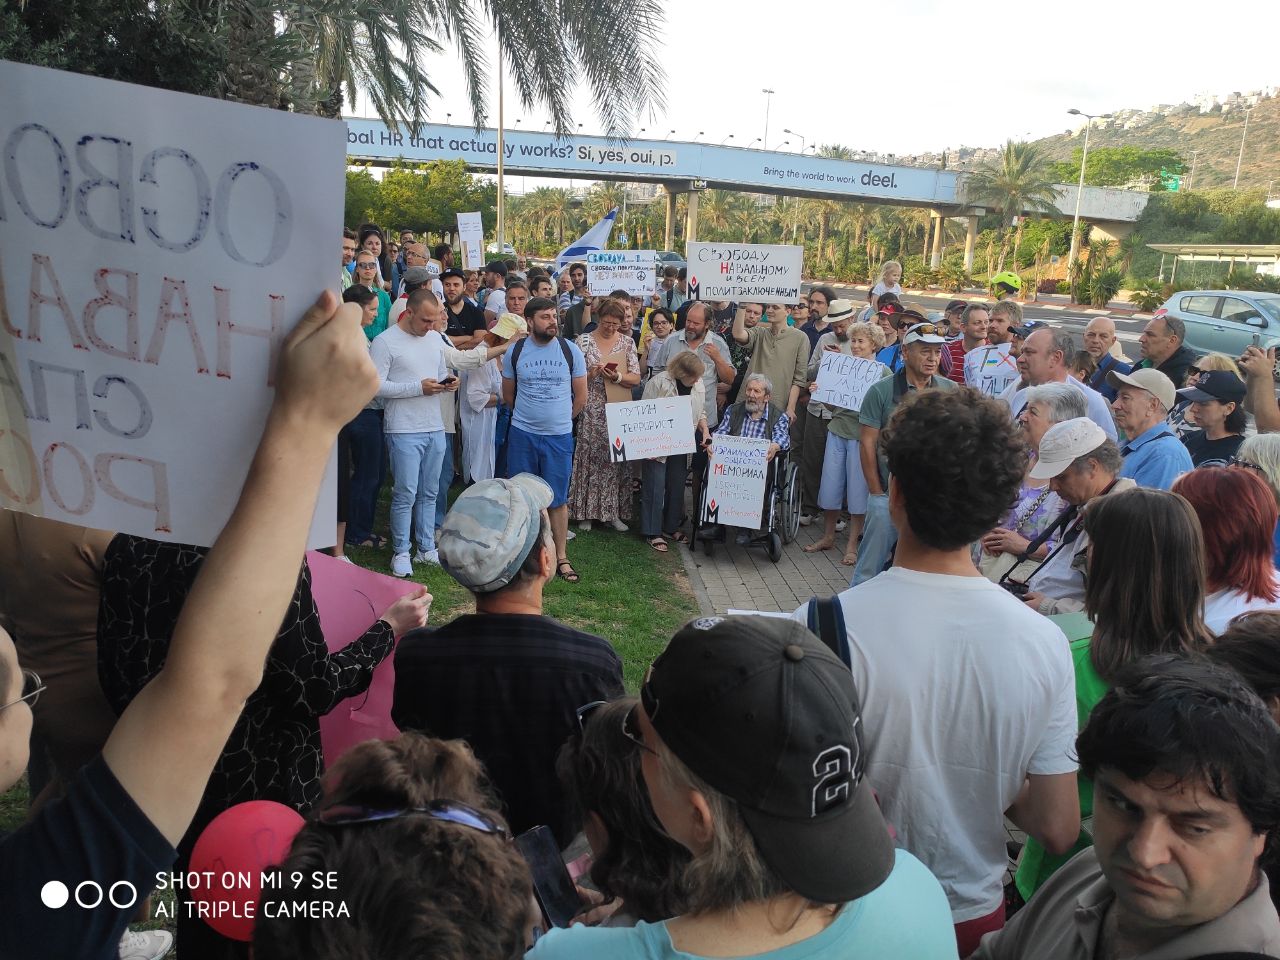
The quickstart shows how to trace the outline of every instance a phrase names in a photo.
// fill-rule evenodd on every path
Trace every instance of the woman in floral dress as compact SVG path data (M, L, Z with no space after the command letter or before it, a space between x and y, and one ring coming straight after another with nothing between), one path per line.
M576 339L587 366L588 397L579 420L568 501L569 516L579 520L579 529L590 530L593 520L608 524L620 532L629 529L623 520L631 518L632 474L629 463L611 461L605 407L607 400L606 381L620 390L614 400L630 399L630 389L640 382L639 360L629 329L623 333L628 306L615 299L608 299L595 309L596 329Z

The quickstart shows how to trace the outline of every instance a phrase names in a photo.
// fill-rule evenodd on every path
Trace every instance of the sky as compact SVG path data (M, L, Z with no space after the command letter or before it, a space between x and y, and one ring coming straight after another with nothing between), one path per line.
M793 0L785 5L754 0L662 0L667 12L662 61L667 72L666 99L642 136L717 143L744 146L764 134L768 100L768 148L800 151L801 145L839 143L857 150L904 154L964 146L995 146L1007 139L1032 139L1061 132L1077 121L1066 113L1072 107L1094 114L1182 101L1204 92L1222 95L1280 85L1275 53L1280 19L1273 0L1240 0L1222 17L1203 4L1178 0L1162 3L1079 0L1071 6L983 0L970 4L901 0L891 6L854 6L842 0ZM434 122L471 123L472 119L457 56L443 55L431 60L431 79L441 91L427 118ZM506 127L541 130L547 113L515 104L507 83ZM575 90L575 118L585 134L602 132L587 90ZM491 76L491 124L496 123L496 83ZM356 113L374 116L363 97Z

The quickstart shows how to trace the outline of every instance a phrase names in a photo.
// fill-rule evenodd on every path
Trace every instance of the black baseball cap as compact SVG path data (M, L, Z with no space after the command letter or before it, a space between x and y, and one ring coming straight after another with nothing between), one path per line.
M455 277L462 280L466 281L466 275L464 271L456 268L451 268L444 271L440 274L441 281L447 278Z
M968 303L965 301L957 299L952 299L947 305L944 311L944 314L949 314L955 312L961 311L967 307Z
M1202 373L1194 386L1178 389L1177 394L1180 398L1196 402L1204 402L1213 401L1243 403L1247 390L1245 383L1231 371L1207 371Z
M641 690L641 703L657 734L682 763L705 782L735 801L765 863L797 894L820 903L842 903L857 899L879 887L893 870L895 854L889 831L864 774L867 760L857 694L850 669L803 625L788 619L742 616L699 618L680 629L654 663Z

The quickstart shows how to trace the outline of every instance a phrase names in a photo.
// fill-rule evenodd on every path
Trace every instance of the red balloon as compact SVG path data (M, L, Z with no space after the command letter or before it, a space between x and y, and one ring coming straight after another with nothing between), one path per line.
M189 870L199 875L198 882L189 884L192 898L202 919L223 936L245 942L251 941L262 883L262 873L270 871L284 861L294 838L304 824L304 818L291 807L273 801L249 801L231 807L212 820L194 844Z

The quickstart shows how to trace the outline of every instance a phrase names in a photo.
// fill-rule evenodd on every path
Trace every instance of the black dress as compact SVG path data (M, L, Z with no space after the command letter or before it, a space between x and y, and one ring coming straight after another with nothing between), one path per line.
M213 770L194 821L179 845L179 869L185 869L193 844L210 820L227 808L250 799L282 802L305 814L320 798L323 767L319 719L347 698L367 690L376 667L393 651L394 637L390 625L379 619L364 635L337 652L328 652L311 588L311 573L304 559L297 587L266 661L261 685L249 698ZM200 547L166 543L120 534L113 539L105 554L98 624L98 669L100 683L110 705L119 715L163 666L180 612L208 550ZM179 937L190 944L192 938L217 937L200 919L185 922L179 905ZM217 944L208 942L200 952L183 949L195 956L218 956Z

